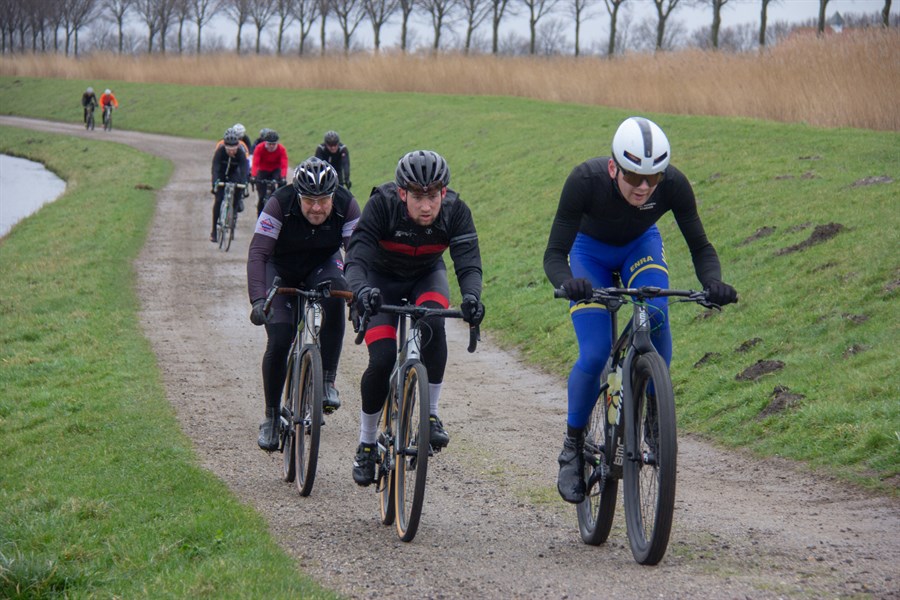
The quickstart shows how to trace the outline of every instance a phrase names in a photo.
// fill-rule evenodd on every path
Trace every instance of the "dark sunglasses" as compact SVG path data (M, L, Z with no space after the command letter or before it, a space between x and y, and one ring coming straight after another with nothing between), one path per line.
M640 174L625 170L617 164L618 169L626 183L633 187L639 187L643 181L646 181L650 187L654 187L660 183L664 179L665 171L647 175Z

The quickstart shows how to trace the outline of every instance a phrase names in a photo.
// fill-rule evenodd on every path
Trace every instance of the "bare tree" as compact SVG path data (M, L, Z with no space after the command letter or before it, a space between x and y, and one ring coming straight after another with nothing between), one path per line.
M657 26L656 47L657 51L662 50L665 34L665 30L667 19L681 0L653 0L658 16Z
M436 53L439 48L441 31L446 22L451 19L453 10L455 9L458 0L422 0L421 4L430 15L434 34L432 49Z
M551 19L542 22L538 30L537 42L536 47L539 54L546 56L550 56L563 54L566 50L567 42L564 31L566 26L562 19Z
M401 23L401 51L406 53L408 40L408 24L410 16L415 4L415 0L399 0L402 20Z
M824 35L826 20L826 9L827 5L830 0L819 0L818 28L817 31L819 36Z
M141 20L147 28L148 34L148 41L147 52L152 54L154 45L154 41L160 30L159 15L157 8L157 0L135 0L135 10Z
M324 55L326 51L326 19L328 15L333 9L333 4L332 0L318 0L319 5L320 25L321 55Z
M492 24L492 54L497 55L499 48L499 27L505 12L509 7L511 15L515 13L515 8L509 5L509 0L491 0Z
M376 54L380 51L381 41L381 29L389 19L397 10L399 6L399 0L363 0L363 8L372 25L373 30L374 50Z
M295 17L297 0L275 0L275 15L277 19L276 48L276 53L281 56L283 49L285 31Z
M574 52L576 57L580 55L580 32L582 23L593 16L587 12L589 5L593 0L568 0L568 7L570 15L574 18L575 25Z
M535 55L536 45L536 31L537 25L541 18L549 13L555 6L559 0L520 0L527 7L529 14L529 22L530 42L529 51L531 55Z
M766 44L767 15L768 6L774 0L761 0L761 11L760 26L758 40L760 49L764 48Z
M241 54L241 44L242 30L243 26L247 24L249 20L250 10L250 4L252 0L224 0L223 7L228 17L237 25L236 48L236 53Z
M191 11L189 0L175 0L173 12L174 20L178 27L177 38L178 53L183 55L184 47L184 28L185 22L190 21Z
M617 30L618 12L620 7L624 4L625 0L604 0L605 7L610 16L610 30L608 47L607 52L607 57L611 58L615 55Z
M343 46L345 54L349 53L351 40L352 36L360 23L364 19L366 15L363 4L358 0L333 0L332 6L343 34L344 40Z
M464 14L466 23L466 30L464 46L464 50L465 54L469 54L471 47L473 35L474 32L486 18L490 13L492 6L485 0L460 0L460 5ZM584 2L585 0L574 0Z
M15 52L15 37L21 22L27 18L24 5L17 0L3 0L0 4L0 31L2 31L2 45L4 53L11 53ZM68 54L68 44L66 50Z
M889 27L890 7L891 9L892 0L886 0L882 12L882 24L885 28Z
M298 53L302 56L305 51L305 43L311 31L312 27L319 15L319 11L320 5L319 0L297 0L294 6L294 18L298 21L300 28L300 36Z
M189 4L192 18L194 23L197 27L197 38L196 51L198 55L201 53L201 40L203 27L209 23L221 9L222 5L220 0L189 0Z
M711 4L713 11L713 17L711 29L711 46L714 50L719 48L719 33L721 26L721 9L731 0L706 0Z
M248 12L249 18L253 23L256 28L256 37L255 50L256 54L260 54L261 36L262 31L271 19L275 12L275 0L250 0L248 7Z
M116 25L118 40L118 53L122 54L124 46L124 25L126 17L131 8L135 0L103 0L101 4L101 16L105 19L110 21Z

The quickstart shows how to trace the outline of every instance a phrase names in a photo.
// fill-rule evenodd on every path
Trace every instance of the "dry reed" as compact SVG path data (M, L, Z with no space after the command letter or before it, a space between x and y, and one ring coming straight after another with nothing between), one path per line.
M208 85L227 85L512 96L562 102L603 105L638 111L701 115L740 116L829 127L851 127L895 131L900 130L900 30L864 29L821 38L797 36L761 53L738 54L693 50L652 55L631 55L611 60L599 58L521 58L492 56L368 54L306 58L222 54L194 56L124 56L96 55L75 59L54 55L8 55L0 59L0 75L90 80L94 79Z

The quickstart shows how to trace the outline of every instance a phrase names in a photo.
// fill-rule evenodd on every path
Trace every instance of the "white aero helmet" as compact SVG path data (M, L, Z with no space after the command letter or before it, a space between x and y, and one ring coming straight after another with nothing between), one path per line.
M242 137L246 134L246 129L244 125L240 123L236 123L232 128L237 133L238 137Z
M665 170L669 163L670 157L670 146L666 136L658 125L643 117L628 117L618 128L613 138L612 145L612 156L621 169L644 175L649 175L659 173Z

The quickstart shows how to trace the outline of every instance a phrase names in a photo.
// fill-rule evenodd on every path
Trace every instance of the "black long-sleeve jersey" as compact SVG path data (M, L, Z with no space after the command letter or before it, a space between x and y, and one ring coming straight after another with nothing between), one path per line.
M220 145L215 152L212 165L212 181L213 185L216 181L229 182L244 183L248 182L249 170L247 156L240 145L234 156L229 156L224 145Z
M557 212L552 225L544 258L544 270L551 283L557 287L572 276L567 257L579 231L607 245L622 246L636 239L660 219L662 215L671 210L689 248L698 280L706 287L712 280L721 280L721 267L716 251L708 240L698 213L694 193L686 177L671 165L667 168L666 176L643 206L635 208L626 202L608 171L609 157L596 157L588 160L574 168L564 184Z
M351 234L359 220L361 211L356 200L348 190L339 187L334 191L332 212L320 226L313 225L302 214L297 195L293 185L289 184L278 189L268 200L257 222L256 229L249 247L247 271L248 277L248 291L251 304L254 300L266 297L266 264L271 262L279 272L293 279L303 279L306 274L332 257L342 246L346 249Z
M340 185L350 188L350 166L349 151L344 144L339 144L337 152L333 153L329 152L325 144L319 144L316 149L315 157L328 162L337 172Z
M351 239L346 258L346 277L352 290L356 292L366 286L367 274L372 271L402 280L413 280L429 271L440 261L445 250L449 249L461 293L481 298L482 284L482 269L477 234L471 212L455 191L449 189L441 204L441 210L435 222L426 227L418 225L409 218L405 204L399 199L396 183L386 183L373 190L357 227Z

